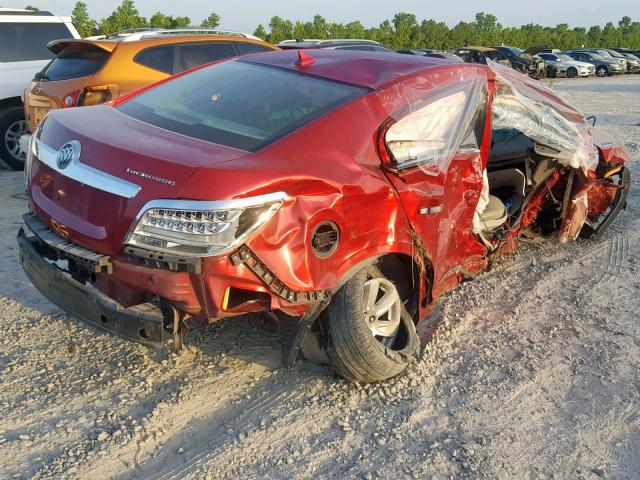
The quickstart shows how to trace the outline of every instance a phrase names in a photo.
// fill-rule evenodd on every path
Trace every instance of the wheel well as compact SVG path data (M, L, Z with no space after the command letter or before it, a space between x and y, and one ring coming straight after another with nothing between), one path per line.
M426 297L424 300L425 304L431 303L431 293L433 282L433 269L430 263L426 264L421 268L411 256L403 254L394 253L380 257L377 262L378 267L385 277L392 281L395 285L402 300L406 302L407 309L412 316L417 319L418 312L421 299L421 277L424 279L426 288Z
M11 98L7 98L0 100L0 112L5 109L7 108L14 107L19 107L23 105L23 104L20 97L9 97Z

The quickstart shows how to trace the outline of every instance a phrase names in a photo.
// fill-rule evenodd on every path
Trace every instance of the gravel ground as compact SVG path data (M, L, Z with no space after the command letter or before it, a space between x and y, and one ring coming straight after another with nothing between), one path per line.
M635 174L628 207L600 242L580 241L560 247L551 240L502 259L491 272L445 296L429 316L441 324L416 363L398 378L375 386L352 385L335 377L327 367L300 362L291 369L280 368L280 352L290 326L251 316L193 329L188 339L189 347L179 354L152 351L69 321L31 286L19 267L15 237L25 205L22 174L4 171L0 173L1 218L0 245L8 253L0 259L0 328L0 478L155 478L378 478L569 479L636 478L640 477L640 266L639 174ZM640 76L554 81L553 87L586 113L598 115L599 127L623 139L634 157L632 168L639 172Z

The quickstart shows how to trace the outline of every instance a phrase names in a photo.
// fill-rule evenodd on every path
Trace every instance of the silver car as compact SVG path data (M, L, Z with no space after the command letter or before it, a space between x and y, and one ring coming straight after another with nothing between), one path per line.
M577 50L564 52L570 57L575 60L582 62L590 63L595 66L595 72L597 76L604 77L608 75L621 74L626 72L626 65L623 65L613 58L614 57L605 58L591 51Z
M579 76L582 77L586 77L595 74L597 68L593 64L575 60L568 55L563 53L539 53L538 56L545 60L546 65L551 67L553 67L547 70L554 73L556 77L563 77L574 78Z

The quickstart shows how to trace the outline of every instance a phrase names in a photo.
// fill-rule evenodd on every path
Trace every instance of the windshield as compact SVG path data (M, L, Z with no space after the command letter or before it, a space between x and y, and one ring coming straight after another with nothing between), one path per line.
M507 47L507 51L508 50L514 54L514 55L518 56L522 54L523 52L524 51L520 49L515 47Z
M573 61L574 59L569 56L570 55L562 54L556 54L556 57L561 60L566 61Z
M592 59L593 60L604 60L604 58L598 54L594 53L590 53L586 55L588 56L587 57Z
M191 137L244 150L255 151L329 111L367 92L367 89L299 73L295 71L237 60L230 60L199 70L160 85L137 96L117 107L123 113L147 123Z

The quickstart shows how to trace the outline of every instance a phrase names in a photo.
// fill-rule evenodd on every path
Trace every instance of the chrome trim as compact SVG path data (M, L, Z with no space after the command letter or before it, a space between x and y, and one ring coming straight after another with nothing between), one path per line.
M57 164L58 151L47 145L39 139L34 136L36 153L37 158L43 163L61 175L65 176L85 185L125 198L134 198L142 188L138 185L127 181L115 176L99 170L85 164L81 162L79 156L73 159L69 165L62 170Z
M140 210L132 222L124 238L123 243L127 246L140 220L147 211L151 209L161 209L180 210L199 211L220 210L241 209L270 204L283 203L289 196L284 192L281 191L273 193L249 197L225 200L206 201L194 200L180 200L162 199L152 200L146 203ZM258 228L263 224L258 222L255 226L251 228L244 234L222 250L218 252L206 255L197 255L198 257L213 256L218 256L227 253L233 248L240 244ZM134 243L134 247L156 252L164 252L164 250L154 250ZM195 255L180 254L186 257L191 257ZM179 255L175 252L168 252L177 255Z

